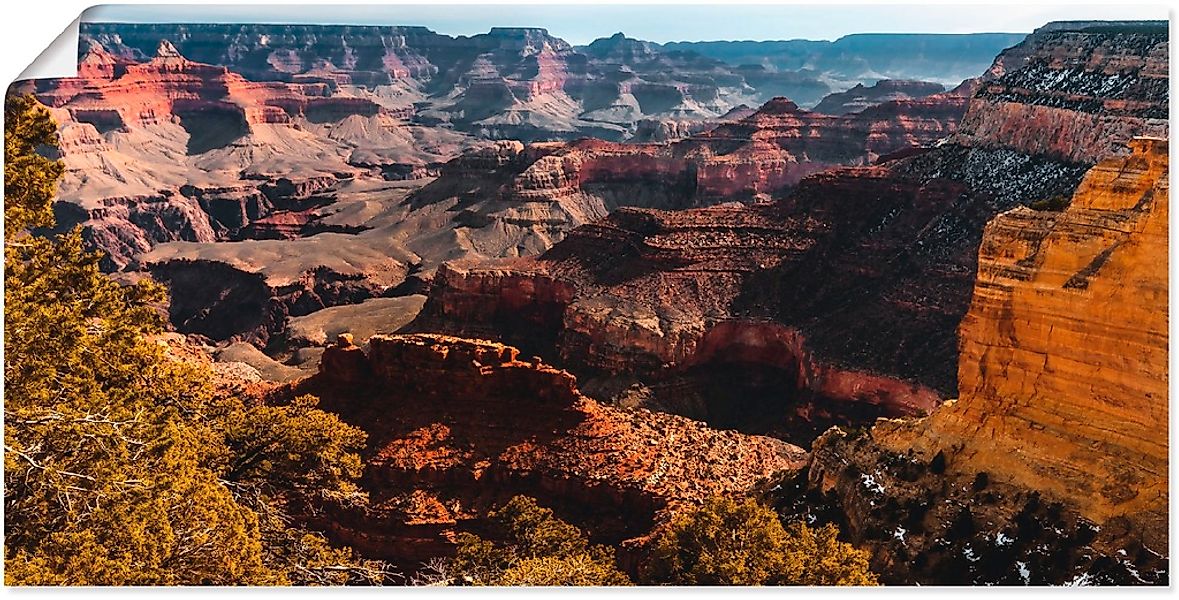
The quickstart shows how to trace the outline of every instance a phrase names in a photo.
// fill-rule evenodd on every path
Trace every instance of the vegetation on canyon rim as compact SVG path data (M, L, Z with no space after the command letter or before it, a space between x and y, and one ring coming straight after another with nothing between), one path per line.
M585 535L577 528L555 517L551 510L538 506L534 499L518 495L490 515L490 520L505 543L497 544L470 533L460 534L458 552L443 574L445 582L470 585L629 585L631 580L615 566L613 548L589 544Z
M172 360L149 337L162 331L163 321L155 306L165 298L160 286L148 282L122 287L99 271L97 254L85 252L79 231L48 238L29 235L25 229L52 224L51 200L62 166L37 154L38 148L56 146L55 123L30 97L12 97L5 105L5 351L5 583L48 585L203 584L334 584L380 580L382 565L356 559L350 551L332 548L322 536L291 526L294 503L307 490L338 497L356 493L351 482L362 470L356 451L364 443L364 433L315 408L315 398L304 397L288 406L260 406L216 395L199 367Z
M869 554L837 540L838 530L832 523L814 530L800 521L785 528L773 510L750 499L740 502L724 497L713 497L698 509L679 514L656 540L645 576L648 581L681 585L800 585L821 586L844 585L876 585L876 576L869 570Z
M56 123L31 97L13 96L5 103L5 276L5 535L6 584L24 585L359 584L385 582L391 574L383 563L358 558L350 549L332 547L322 535L298 527L299 517L320 499L335 502L364 502L354 482L361 474L365 433L317 407L317 398L303 395L280 407L216 393L207 367L173 359L153 337L163 331L164 289L148 280L124 287L101 273L98 254L85 251L80 230L50 237L33 236L29 230L53 226L52 199L63 165L37 152L56 145ZM773 511L755 503L717 499L677 517L657 541L644 584L875 584L864 553L836 540L833 526L813 531L800 524L785 529ZM496 542L464 533L443 583L483 585L625 585L632 582L617 566L611 546L591 545L583 532L521 495L489 514Z
M876 576L869 570L867 553L837 540L838 530L831 524L815 530L800 522L784 527L775 511L751 499L740 502L718 495L697 508L680 513L655 539L650 556L643 567L639 582L650 585L876 585ZM614 566L614 551L606 546L590 545L583 531L555 517L551 510L538 506L533 498L517 496L490 515L493 526L503 543L494 543L471 533L460 534L458 555L441 569L433 581L469 585L627 585L631 581Z

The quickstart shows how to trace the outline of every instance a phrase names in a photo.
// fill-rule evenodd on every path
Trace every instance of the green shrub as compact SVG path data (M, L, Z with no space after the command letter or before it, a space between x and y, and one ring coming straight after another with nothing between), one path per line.
M739 503L725 497L714 497L696 510L680 513L655 540L650 559L643 569L643 582L651 584L699 585L876 585L876 576L869 570L867 553L837 540L838 529L831 524L815 530L800 522L785 528L773 510L752 500Z
M445 570L445 582L463 585L569 586L631 585L629 578L616 568L613 549L605 546L590 545L585 535L577 528L555 517L551 510L539 506L533 498L518 495L488 517L502 542L495 543L470 533L460 534L457 554Z

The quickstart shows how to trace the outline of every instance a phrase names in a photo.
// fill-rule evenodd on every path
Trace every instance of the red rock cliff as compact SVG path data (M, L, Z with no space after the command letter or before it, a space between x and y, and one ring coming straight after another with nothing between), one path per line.
M719 399L695 399L712 378L735 377L743 383L740 368L763 373L764 379L743 401L764 395L769 416L755 420L760 428L800 411L876 410L877 415L914 414L937 404L943 371L952 371L952 365L923 361L953 348L953 327L966 307L970 280L958 263L969 263L970 248L954 246L929 257L879 266L871 261L876 255L910 252L931 222L972 215L942 199L959 195L962 189L942 182L925 185L892 176L885 168L871 168L819 180L778 205L726 206L678 211L619 209L605 219L577 229L543 256L490 266L455 264L441 268L416 329L500 336L551 358L605 387L594 387L594 394L609 397L636 379L655 388L656 406L736 427L753 426L752 421L729 421ZM914 214L883 229L877 224L907 206Z
M1144 25L1065 23L1032 34L1023 43L999 56L978 93L973 98L955 140L972 147L1008 147L1029 154L1049 156L1072 162L1092 164L1110 155L1126 153L1124 143L1135 135L1166 137L1168 130L1168 39L1164 28Z
M479 520L492 505L519 493L529 495L591 531L595 538L630 547L679 506L719 493L749 493L759 484L800 468L806 456L801 449L774 439L713 430L688 419L636 409L609 408L582 396L572 375L535 360L520 360L517 349L502 344L436 335L373 336L368 353L352 345L331 347L323 355L319 374L297 385L293 393L311 392L322 396L323 406L370 433L363 484L372 499L367 509L333 513L326 524L335 535L367 554L407 564L448 553L454 531L479 527Z
M751 115L735 122L724 123L706 132L669 145L618 144L596 141L574 142L565 147L551 149L520 174L514 187L520 199L558 199L586 190L591 186L632 183L662 183L669 187L682 188L679 193L701 204L726 199L746 199L759 194L770 194L794 185L804 176L834 165L864 165L873 163L879 156L928 144L952 134L966 106L966 96L941 94L924 98L888 101L856 114L834 116L806 111L784 98L773 99Z

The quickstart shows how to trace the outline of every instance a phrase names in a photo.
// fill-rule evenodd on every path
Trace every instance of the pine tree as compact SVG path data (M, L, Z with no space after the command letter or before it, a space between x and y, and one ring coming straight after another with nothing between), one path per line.
M630 585L630 579L616 567L612 547L590 545L585 535L578 528L555 517L551 510L539 506L534 499L524 496L515 496L508 503L488 515L498 542L489 541L470 533L459 535L457 555L446 568L446 582L465 585L525 586L587 586Z
M837 540L838 528L829 524L816 530L800 522L785 528L773 510L750 499L740 503L724 497L713 497L697 509L679 513L654 541L650 559L643 569L643 580L652 584L696 585L798 585L823 586L876 585L876 577L868 568L868 554Z
M124 287L100 272L98 254L86 251L79 229L50 237L34 236L29 229L53 227L52 199L64 166L41 153L56 146L56 127L47 110L29 96L13 96L5 102L5 396L5 578L7 584L58 585L305 584L378 583L386 576L381 564L357 560L349 549L333 548L321 535L299 529L290 511L311 495L357 495L351 481L359 475L364 433L315 408L315 398L304 397L288 406L259 406L213 394L205 367L172 359L152 338L166 325L158 308L165 300L164 289L148 280Z

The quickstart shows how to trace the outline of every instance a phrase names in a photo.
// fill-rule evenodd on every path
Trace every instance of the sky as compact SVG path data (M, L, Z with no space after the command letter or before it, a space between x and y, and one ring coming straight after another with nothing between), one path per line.
M1168 19L1166 5L1118 5L1111 3L1088 5L1048 5L1026 4L984 5L801 5L576 5L533 4L529 5L282 5L103 5L87 10L84 21L149 22L294 23L398 25L422 25L442 34L465 35L484 33L492 27L541 27L572 44L585 44L620 31L631 37L655 42L719 40L773 40L794 39L833 40L850 33L962 33L995 32L1026 33L1050 21L1088 19Z

